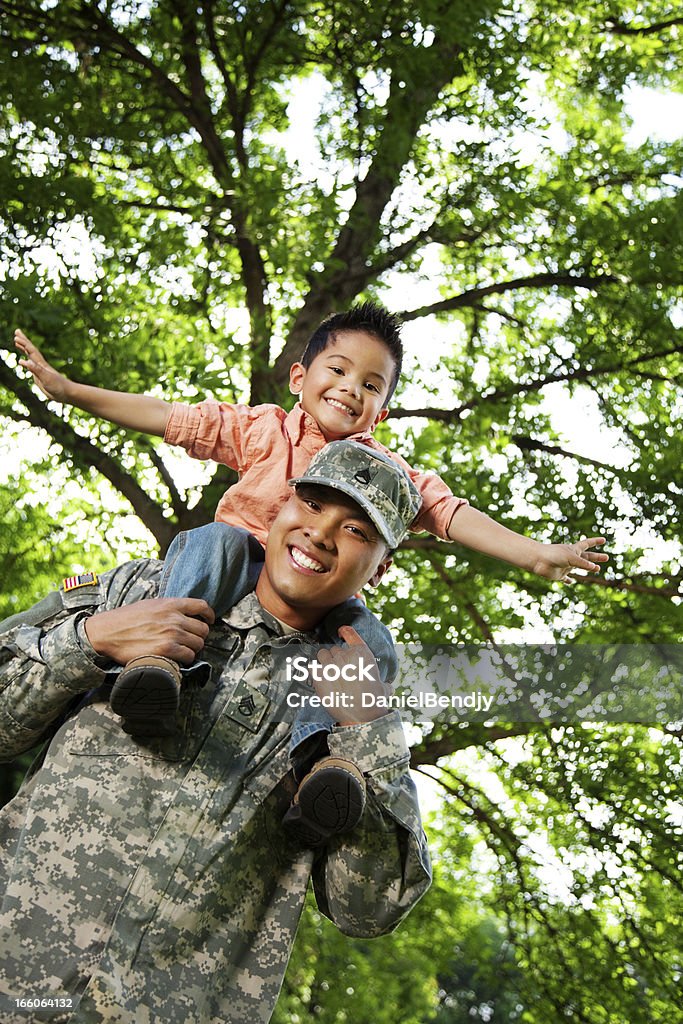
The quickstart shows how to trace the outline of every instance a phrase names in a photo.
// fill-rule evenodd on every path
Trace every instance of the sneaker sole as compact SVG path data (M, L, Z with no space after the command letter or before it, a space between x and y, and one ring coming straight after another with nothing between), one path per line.
M338 768L323 768L314 774L302 787L297 801L304 819L310 821L313 826L327 833L347 831L355 826L360 819L365 805L364 795L357 780L351 775L344 773Z
M179 689L170 673L160 670L148 668L140 668L122 672L113 687L110 698L110 704L115 713L126 719L135 721L150 720L149 725L153 727L155 718L176 714L179 702Z
M337 759L329 758L315 766L302 782L292 804L283 819L283 826L304 845L315 848L324 844L331 836L350 831L359 822L365 807L365 782L362 774L355 764Z

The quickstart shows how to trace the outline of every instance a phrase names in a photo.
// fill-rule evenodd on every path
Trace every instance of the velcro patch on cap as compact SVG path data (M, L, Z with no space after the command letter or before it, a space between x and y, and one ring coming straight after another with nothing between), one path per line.
M68 577L63 580L62 587L64 592L71 591L84 586L96 585L98 581L97 573L91 572L84 573Z

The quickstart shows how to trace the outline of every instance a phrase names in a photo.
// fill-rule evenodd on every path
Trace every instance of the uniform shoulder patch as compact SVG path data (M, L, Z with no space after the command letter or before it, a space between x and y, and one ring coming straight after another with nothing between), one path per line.
M96 573L92 572L88 572L71 576L64 579L62 585L63 591L66 592L85 586L96 585L98 582L98 577Z

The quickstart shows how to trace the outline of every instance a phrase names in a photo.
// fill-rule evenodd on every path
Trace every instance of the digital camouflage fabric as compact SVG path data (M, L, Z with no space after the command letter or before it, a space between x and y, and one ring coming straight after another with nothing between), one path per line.
M44 616L35 608L0 637L0 751L6 760L33 746L76 701L20 792L0 813L0 966L0 1019L6 1024L51 1020L63 1024L249 1024L270 1020L311 876L320 910L350 936L375 936L393 929L429 886L430 868L402 727L395 713L364 725L336 729L329 738L330 752L352 759L364 770L368 785L368 806L358 827L315 855L289 840L279 824L291 797L288 750L292 711L284 704L286 683L269 678L271 650L301 641L302 634L286 635L251 594L211 631L203 655L212 667L212 680L204 686L190 682L183 687L177 735L141 743L124 733L107 702L107 665L89 646L81 623L85 615L155 595L162 563L141 560L105 574L97 584L60 594L59 609L49 601ZM54 1004L20 1008L18 1000Z

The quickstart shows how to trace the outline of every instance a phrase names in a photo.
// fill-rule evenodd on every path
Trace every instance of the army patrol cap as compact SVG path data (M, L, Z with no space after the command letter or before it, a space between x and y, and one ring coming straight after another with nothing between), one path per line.
M347 440L329 442L312 460L305 474L287 482L292 486L308 483L333 488L349 496L362 508L387 544L393 549L401 542L421 506L421 496L404 470L388 456L361 443Z

